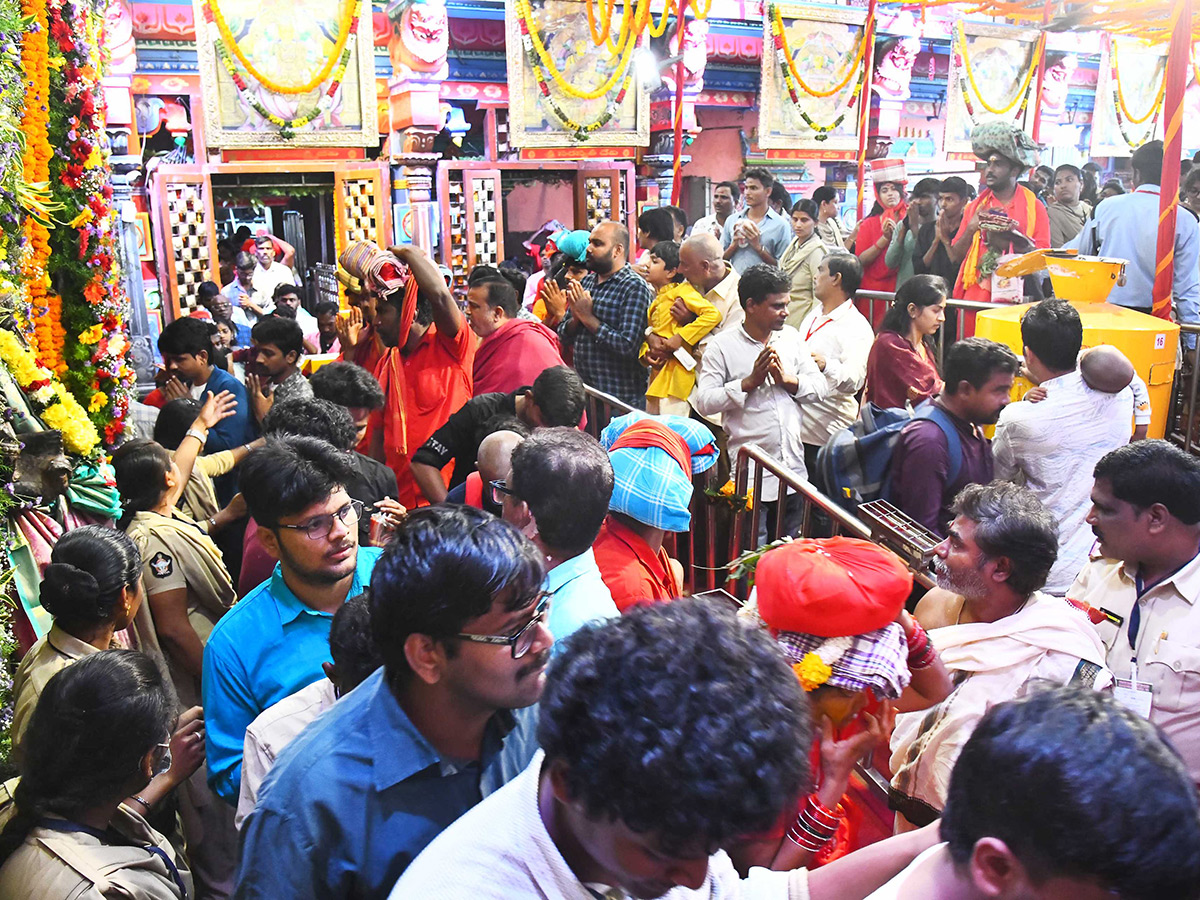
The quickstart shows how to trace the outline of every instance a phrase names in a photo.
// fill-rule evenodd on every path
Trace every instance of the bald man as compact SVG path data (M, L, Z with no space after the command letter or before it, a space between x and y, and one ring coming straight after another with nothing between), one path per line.
M617 222L601 222L591 233L585 259L589 274L579 282L570 282L567 291L569 307L558 329L562 345L574 347L574 365L585 383L638 409L644 409L647 374L638 357L647 324L647 311L652 298L652 289L628 264L629 230Z
M692 236L683 242L680 249L678 271L710 302L721 312L722 320L698 345L701 355L711 339L729 328L738 326L745 316L738 297L738 274L724 258L720 241L709 233ZM696 318L681 301L674 306L671 313L682 325Z
M499 517L502 511L496 490L491 487L491 482L505 482L509 477L511 470L511 460L514 449L525 440L527 434L509 430L500 430L487 435L479 444L476 457L476 470L470 473L464 482L449 491L444 498L447 503L458 503L483 509Z

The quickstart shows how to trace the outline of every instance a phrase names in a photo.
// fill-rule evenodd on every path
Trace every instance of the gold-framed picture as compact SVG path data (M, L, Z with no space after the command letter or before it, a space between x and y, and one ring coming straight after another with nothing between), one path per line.
M590 33L586 3L581 0L532 0L528 3L506 2L505 7L509 93L510 144L518 149L577 146L622 147L648 146L650 133L649 98L639 78L637 63L638 46L621 38L622 7L615 6L610 23L611 48L606 42L597 47ZM527 10L531 16L529 35L523 35L521 18ZM595 93L606 84L611 86L598 97L576 96ZM530 64L530 57L537 59L541 80ZM614 102L623 86L625 90L620 103Z
M1165 46L1151 46L1137 39L1112 36L1105 42L1100 61L1091 136L1091 156L1129 156L1138 145L1163 137L1164 125L1162 114L1153 114L1165 76L1166 61ZM1120 83L1120 96L1112 76L1114 47ZM1118 105L1122 102L1125 107L1118 122Z
M865 47L866 13L862 9L824 8L800 4L767 4L764 8L764 32L761 71L761 105L757 144L764 149L798 149L832 151L856 151L858 147L860 103L869 101L869 88L864 83L866 54L873 54L874 47ZM774 10L782 22L785 51L776 49ZM805 86L817 95L832 92L829 96L813 96Z
M379 144L372 10L370 0L291 0L287 3L261 3L250 0L193 0L207 146L214 148L319 147L340 146L373 147ZM305 93L289 92L313 84ZM346 55L344 72L340 64Z

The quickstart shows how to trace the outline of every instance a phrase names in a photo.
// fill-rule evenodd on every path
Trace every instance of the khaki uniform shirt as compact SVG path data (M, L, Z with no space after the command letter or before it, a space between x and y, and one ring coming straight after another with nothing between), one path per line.
M13 689L15 700L11 734L15 759L20 762L20 744L34 709L46 685L53 675L85 656L98 652L97 648L68 634L55 623L46 635L39 639L22 660L14 677Z
M180 900L194 895L191 874L170 843L130 807L120 806L109 827L130 843L108 843L89 831L76 830L62 831L49 827L35 827L0 870L0 896L8 900L86 900ZM66 821L51 817L54 823Z
M204 531L208 531L208 519L215 515L221 508L216 496L213 478L223 475L232 470L234 466L234 455L232 451L221 451L216 453L198 456L195 461L191 474L179 504L179 509L195 521Z
M1153 699L1150 720L1159 727L1182 757L1193 781L1200 783L1200 603L1200 554L1191 562L1138 597L1134 572L1119 561L1094 558L1084 567L1067 593L1067 597L1116 614L1125 620L1119 627L1105 621L1096 627L1107 650L1107 665L1117 679L1129 679L1132 659L1136 656L1138 680L1152 685ZM1140 621L1133 648L1129 640L1130 614L1136 602L1140 607Z

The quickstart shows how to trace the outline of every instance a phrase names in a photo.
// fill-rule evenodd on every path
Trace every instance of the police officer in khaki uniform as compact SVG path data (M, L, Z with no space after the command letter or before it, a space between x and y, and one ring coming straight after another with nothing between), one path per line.
M160 668L144 653L112 649L90 654L49 679L26 733L26 757L19 780L6 784L0 792L0 817L6 824L0 843L0 896L10 900L133 898L140 900L180 900L193 896L190 872L167 840L149 826L126 799L142 790L170 764L169 735L175 716L174 699ZM193 770L202 757L191 752Z
M1116 677L1115 697L1158 726L1182 757L1193 781L1200 783L1200 510L1200 460L1160 439L1132 443L1106 454L1095 467L1091 510L1086 520L1099 539L1092 557L1067 593L1068 599L1086 607L1107 649L1107 665Z

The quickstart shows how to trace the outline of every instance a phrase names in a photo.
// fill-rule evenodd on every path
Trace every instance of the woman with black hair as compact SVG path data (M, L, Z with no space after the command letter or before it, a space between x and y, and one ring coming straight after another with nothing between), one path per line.
M815 283L817 271L828 250L817 231L819 212L816 203L809 199L801 199L795 203L790 212L793 239L779 259L779 267L789 276L791 283L786 324L798 328L818 302L815 297Z
M900 287L890 308L884 318L868 358L865 400L880 408L902 408L909 403L915 406L940 393L943 384L935 362L930 340L943 325L947 287L941 276L915 275Z
M144 820L136 802L152 780L172 766L175 700L156 663L140 652L116 650L94 653L51 677L30 722L26 738L27 752L9 810L12 814L0 837L0 896L10 900L117 897L147 900L185 900L193 895L191 874L170 843ZM203 754L192 752L192 771L198 766Z
M166 449L154 441L134 440L117 449L113 457L117 485L125 512L118 526L135 542L142 556L147 599L158 640L167 659L176 691L184 704L193 705L200 701L200 679L204 644L215 623L234 602L235 592L221 552L203 528L176 508L187 479ZM178 451L181 455L185 445L198 442L192 435Z
M112 647L114 634L132 623L142 602L141 577L141 556L131 540L125 534L100 526L87 526L68 531L53 548L50 564L45 569L39 595L40 605L54 617L54 623L47 634L38 640L21 661L14 678L13 691L15 700L11 735L14 747L19 754L25 731L38 700L51 677L77 660Z

